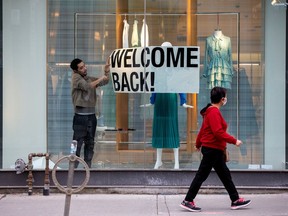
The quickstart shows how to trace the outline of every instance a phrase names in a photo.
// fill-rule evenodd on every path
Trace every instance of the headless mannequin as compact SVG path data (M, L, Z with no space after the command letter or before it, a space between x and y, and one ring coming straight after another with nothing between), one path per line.
M164 149L160 148L157 148L157 157L156 162L154 168L154 169L158 169L161 165L162 167L162 150ZM173 148L174 156L175 163L174 165L174 169L179 169L179 148Z

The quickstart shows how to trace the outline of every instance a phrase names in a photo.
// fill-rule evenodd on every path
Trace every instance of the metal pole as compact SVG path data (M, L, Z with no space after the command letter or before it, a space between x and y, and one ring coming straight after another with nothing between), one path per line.
M68 192L73 190L72 189L72 188L74 176L74 165L75 161L74 160L70 160L69 163L68 177L67 184L68 193L66 193L65 204L64 212L64 216L69 216L70 207L71 201L71 195L73 194Z
M90 176L90 169L84 160L77 156L73 154L72 154L68 156L65 156L59 159L54 166L52 172L52 179L57 188L61 191L65 193L66 193L65 203L64 212L64 216L69 216L70 207L71 199L71 195L74 193L80 192L87 184L89 180ZM69 159L69 166L67 183L67 187L60 185L56 177L56 172L58 164L65 159ZM78 187L74 188L72 188L74 175L75 161L79 162L84 165L84 166L86 173L85 179L82 184Z

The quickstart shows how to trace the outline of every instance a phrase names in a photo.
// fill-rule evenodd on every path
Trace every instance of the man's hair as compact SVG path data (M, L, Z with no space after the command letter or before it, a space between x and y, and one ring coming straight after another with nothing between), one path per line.
M226 97L226 92L227 92L225 88L221 87L215 87L211 90L210 95L211 103L212 103L216 104L220 102L223 97Z
M78 69L78 64L82 62L82 60L77 58L75 58L75 59L71 61L70 66L71 69L77 71Z

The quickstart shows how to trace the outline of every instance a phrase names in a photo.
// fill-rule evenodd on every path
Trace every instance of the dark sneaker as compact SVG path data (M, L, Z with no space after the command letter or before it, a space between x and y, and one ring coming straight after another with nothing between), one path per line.
M240 198L236 201L231 203L231 209L234 210L241 208L247 207L251 202L251 200L244 200L244 198Z
M201 210L201 208L197 207L196 206L193 200L192 202L191 202L183 200L181 204L180 203L180 207L181 207L189 211L196 212L200 212Z

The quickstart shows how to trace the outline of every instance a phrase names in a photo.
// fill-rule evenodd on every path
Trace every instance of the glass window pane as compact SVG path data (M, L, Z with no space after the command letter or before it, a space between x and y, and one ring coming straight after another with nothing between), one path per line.
M197 106L191 111L193 115L187 114L187 110L179 106L178 96L178 118L180 141L179 156L180 168L186 169L197 168L201 157L200 153L194 153L193 147L197 133L203 121L198 111L209 102L209 94L210 88L207 83L211 77L203 77L205 61L206 39L213 34L215 30L219 30L231 40L231 53L233 73L228 91L228 104L223 110L223 114L229 125L229 133L242 139L245 144L239 149L229 145L232 160L228 164L231 168L240 169L248 169L250 164L263 164L263 132L264 116L263 112L264 84L264 74L262 66L263 48L262 34L263 30L263 7L260 0L228 1L220 1L216 4L211 0L200 0L193 4L193 26L188 22L187 9L187 1L160 0L156 1L136 1L132 0L122 1L120 5L116 5L116 1L101 1L89 0L82 2L74 0L50 0L48 4L48 149L54 161L63 155L69 154L69 147L73 136L72 123L74 113L71 98L71 80L72 70L68 67L73 57L79 57L85 61L89 74L95 76L102 76L106 59L116 48L122 48L122 35L125 18L129 25L128 38L128 47L136 47L141 45L141 32L144 18L148 27L149 46L159 46L165 41L169 41L175 46L196 45L200 47L201 61L200 76L200 91L198 95L190 94L186 96ZM153 169L157 157L156 150L151 146L154 114L154 107L140 108L140 105L149 103L150 93L143 93L115 94L111 80L108 85L97 89L97 98L96 115L98 119L98 126L96 131L93 163L92 168L103 169L126 168ZM163 169L174 169L174 154L172 149L164 149L162 157ZM133 25L137 20L138 43L132 44ZM191 44L191 38L195 40L195 44ZM221 48L225 48L223 43Z

